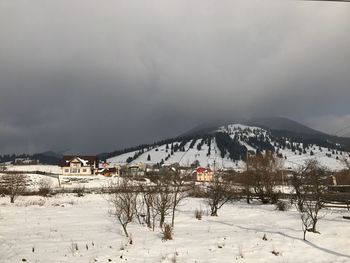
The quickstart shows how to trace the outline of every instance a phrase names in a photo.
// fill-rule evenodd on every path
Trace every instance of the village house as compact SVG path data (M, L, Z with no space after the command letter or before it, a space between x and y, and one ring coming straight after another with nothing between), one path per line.
M37 160L33 160L29 158L16 158L13 162L14 165L34 165L39 164L39 161Z
M140 164L129 164L127 167L127 171L128 175L133 176L145 176L146 172L146 164L142 163L138 163Z
M115 167L111 167L110 164L106 163L103 163L102 166L102 168L98 170L97 174L102 175L108 177L116 176L120 176L121 174L121 167L118 165L113 166Z
M60 165L62 168L62 175L69 175L84 176L95 175L97 174L99 162L97 156L86 156L71 155L67 156L63 156L63 158L60 163Z
M214 173L210 168L206 168L198 167L194 172L196 177L196 181L201 182L212 182L214 179Z

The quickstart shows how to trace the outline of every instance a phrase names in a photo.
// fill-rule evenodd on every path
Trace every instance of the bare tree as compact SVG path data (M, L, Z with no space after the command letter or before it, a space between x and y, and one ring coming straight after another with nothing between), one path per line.
M262 202L265 203L271 202L273 203L277 201L275 197L277 193L274 192L274 188L276 184L278 178L281 172L282 164L280 159L275 157L272 152L266 150L266 154L258 154L254 156L250 156L247 159L247 175L248 189L251 187Z
M301 216L302 224L303 224L304 240L307 231L309 232L318 233L316 227L317 223L321 217L320 212L324 205L324 197L326 190L326 182L329 176L328 172L325 168L320 166L316 160L308 160L305 164L305 166L301 169L299 173L296 173L293 185L295 189L297 194L296 196L298 200L297 208Z
M162 229L165 220L165 216L169 214L169 213L173 207L174 203L174 198L172 188L170 182L167 178L161 178L158 182L156 190L157 190L157 195L155 196L154 203L154 207L156 211L156 212L159 216L159 225Z
M247 164L247 171L246 171L239 175L238 183L241 183L243 187L242 191L245 196L246 194L246 200L247 204L250 204L252 192L253 185L254 183L252 180L252 176L249 175L248 170L248 161Z
M25 175L17 173L13 173L15 174L6 174L2 175L1 180L1 184L2 186L10 196L10 202L13 204L18 195L19 195L24 193L26 189L27 178Z
M295 198L297 201L297 207L299 211L303 211L303 206L302 189L304 181L303 176L307 168L306 166L295 170L296 171L292 171L291 175L290 182L294 189L295 193Z
M217 212L223 205L233 198L235 194L235 190L232 183L227 181L225 182L221 182L218 177L218 176L215 175L213 181L209 183L207 190L207 202L210 208L211 212L211 216L218 216Z
M185 182L181 177L178 171L174 170L173 171L171 178L172 187L173 193L173 197L172 216L172 221L171 226L174 227L175 219L175 215L176 209L182 200L186 198L187 197L187 193L189 190L187 186L186 188Z
M154 231L155 220L157 215L155 210L154 207L154 201L156 197L157 193L155 188L150 186L145 186L143 183L139 184L139 190L142 200L144 212L145 222L150 229L151 227Z
M132 222L135 217L136 213L136 208L138 195L138 191L135 190L131 182L125 178L124 178L122 182L117 185L111 186L111 195L109 200L113 207L113 209L110 213L116 217L120 223L126 236L126 237L130 237L127 230L127 225Z

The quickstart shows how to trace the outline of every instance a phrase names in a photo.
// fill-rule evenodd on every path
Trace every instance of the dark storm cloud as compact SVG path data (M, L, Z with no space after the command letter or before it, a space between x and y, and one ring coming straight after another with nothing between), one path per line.
M290 117L331 133L337 126L347 122L350 111L348 100L350 96L350 34L350 4L343 4L288 1L144 1L23 1L12 0L0 2L0 152L31 152L51 149L87 152L98 152L112 150L133 144L148 142L181 133L206 120L219 117L269 115Z

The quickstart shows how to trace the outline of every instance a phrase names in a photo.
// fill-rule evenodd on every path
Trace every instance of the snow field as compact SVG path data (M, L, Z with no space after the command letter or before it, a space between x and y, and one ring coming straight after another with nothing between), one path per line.
M67 194L47 198L39 197L21 197L13 204L9 204L8 198L0 198L0 262L20 262L25 259L29 262L110 262L172 262L173 257L178 262L335 262L350 262L349 244L349 221L342 219L342 215L350 214L345 210L328 210L327 215L319 221L318 228L321 234L307 233L307 242L302 240L301 224L298 213L294 210L284 212L276 211L273 205L261 205L257 203L250 205L240 202L227 203L220 211L218 217L206 216L207 205L203 199L187 198L180 206L175 219L174 240L162 241L159 227L154 232L136 223L131 223L128 229L132 236L133 244L128 244L128 239L123 236L122 228L108 212L109 208L106 195L86 195L80 198ZM197 208L205 211L201 220L194 219L194 212ZM262 239L265 233L267 241ZM278 252L277 256L270 252Z

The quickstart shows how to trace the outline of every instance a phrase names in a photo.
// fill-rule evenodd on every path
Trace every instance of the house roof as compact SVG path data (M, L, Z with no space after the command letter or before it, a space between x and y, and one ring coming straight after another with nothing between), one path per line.
M117 169L113 167L109 168L103 168L99 170L98 169L98 173L109 173L107 172L112 173L116 173L117 171Z
M61 160L59 165L62 167L64 167L69 166L70 162L74 159L76 159L80 162L85 166L91 165L98 164L98 160L97 156L79 155L67 155L62 157L64 158Z
M198 167L196 170L197 173L208 173L213 171L209 168L206 168Z

